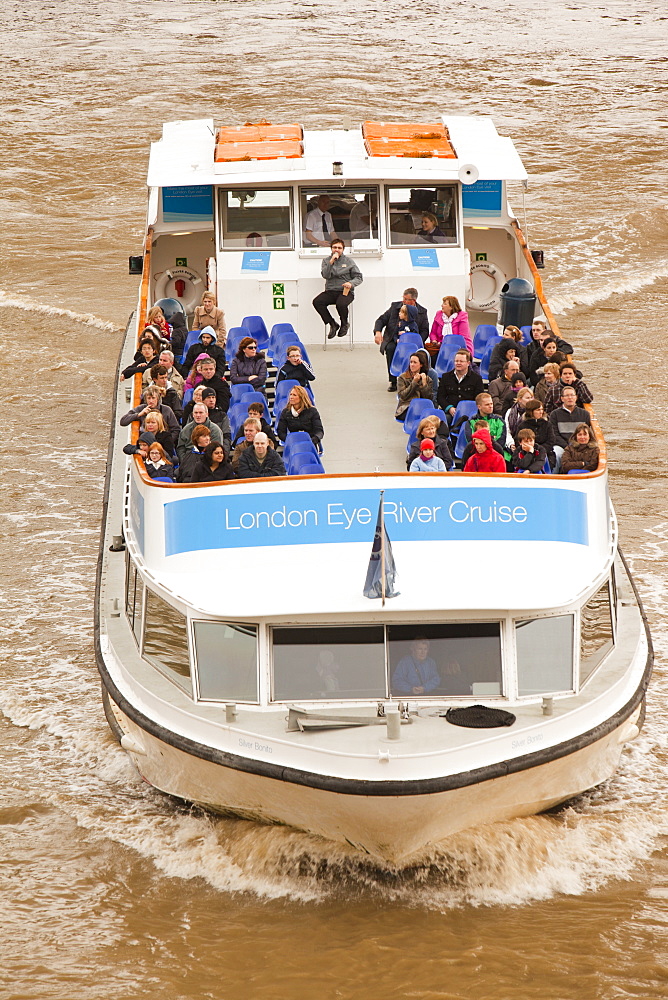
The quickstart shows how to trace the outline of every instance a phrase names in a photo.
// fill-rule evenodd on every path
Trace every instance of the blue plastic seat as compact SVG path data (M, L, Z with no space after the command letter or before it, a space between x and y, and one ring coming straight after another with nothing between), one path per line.
M304 451L293 451L289 457L287 465L288 474L294 475L315 473L320 474L324 473L324 467L318 457L314 454ZM309 473L304 472L306 469L313 470Z
M399 338L398 343L413 343L417 349L424 348L424 343L420 334L411 332L404 332Z
M455 445L454 452L455 458L461 461L465 450L469 443L469 440L466 433L467 427L468 426L467 421L464 421L460 428Z
M287 335L297 337L296 331L291 323L279 323L273 325L269 338L269 352L273 355L278 338L283 335Z
M295 379L284 379L276 384L275 391L275 397L273 409L273 415L277 420L282 410L286 405L288 396L292 388L300 385Z
M232 434L233 440L239 432L244 422L248 417L248 404L245 400L233 404L229 407L227 415L230 423Z
M183 399L182 402L184 407L190 402L193 396L194 391L195 390L191 388L184 391Z
M241 341L245 337L250 336L248 329L242 326L238 327L229 328L225 348L226 361L227 359L228 366L237 352Z
M434 403L430 400L420 398L411 400L403 424L405 432L409 435L413 433L417 428L421 420L426 416L435 411Z
M309 442L312 446L312 442L309 434L305 431L299 431L295 432L288 432L285 440L283 452L284 458L290 455L292 448L297 444L303 442Z
M292 475L318 475L325 474L324 466L318 461L306 464L299 467L293 472L288 473Z
M262 317L258 315L245 316L242 320L242 326L249 332L245 333L257 340L258 350L266 350L269 345L269 335L264 321Z
M470 419L476 415L478 411L476 401L468 400L463 400L458 403L450 423L450 432L453 440L455 440L463 422L468 419Z
M181 364L185 361L189 348L198 341L201 330L197 329L198 330L192 330L188 332L181 357L177 359Z
M174 480L170 477L153 477L152 482L158 483L162 483L173 484Z
M312 368L311 362L306 349L302 342L295 336L291 338L287 337L279 344L275 353L272 359L276 368L280 369L285 362L287 357L287 349L292 346L299 347L302 357Z
M253 386L249 383L240 383L231 385L231 399L232 403L239 401L243 395L253 391Z
M440 376L454 367L454 358L457 352L465 347L465 341L462 335L451 335L444 337L434 365L437 375Z
M263 406L265 420L269 423L271 423L271 416L266 399L263 393L256 391L246 392L243 398L242 403L247 412L249 405L253 402L260 402Z
M404 341L404 336L415 336L410 334L400 336L393 358L390 369L390 374L395 377L402 374L409 368L409 357L419 349L424 347L422 340L418 338L420 342L416 345L415 341Z
M575 474L587 474L591 471L590 470L584 469L572 469L567 472L568 475Z
M531 326L522 326L520 329L522 333L521 345L526 346L530 345L532 342Z
M495 325L487 324L479 324L473 336L474 356L477 359L481 359L489 342L492 337L501 337Z
M480 374L483 380L487 381L489 378L489 368L493 351L497 343L504 339L500 335L498 338L489 342L485 350L480 363Z

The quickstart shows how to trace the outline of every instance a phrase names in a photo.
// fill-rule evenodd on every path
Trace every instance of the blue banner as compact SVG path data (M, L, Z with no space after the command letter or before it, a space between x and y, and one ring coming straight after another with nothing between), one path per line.
M501 216L502 202L502 182L498 180L480 180L471 185L462 185L463 210L465 218L496 217Z
M211 185L192 185L187 186L163 187L162 194L163 222L182 223L193 221L213 221L213 189Z
M166 556L192 551L263 546L373 542L379 493L375 490L332 491L320 492L296 492L188 497L164 505ZM385 525L394 542L405 541L479 540L486 541L549 541L588 545L587 495L572 490L477 487L385 490L384 508Z

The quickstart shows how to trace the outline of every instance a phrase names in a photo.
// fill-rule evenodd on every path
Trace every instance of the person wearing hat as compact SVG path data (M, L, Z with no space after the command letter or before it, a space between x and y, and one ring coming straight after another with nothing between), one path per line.
M414 459L410 466L410 472L446 472L446 467L442 459L435 454L435 445L433 440L426 438L420 443L420 455Z
M494 449L490 432L486 426L473 431L472 440L475 451L467 461L463 469L464 472L474 472L493 473L506 472L506 464L503 457Z
M220 427L224 436L229 435L231 441L231 427L229 419L225 411L218 406L216 394L212 388L204 388L201 393L202 397L202 401L207 406L209 419Z

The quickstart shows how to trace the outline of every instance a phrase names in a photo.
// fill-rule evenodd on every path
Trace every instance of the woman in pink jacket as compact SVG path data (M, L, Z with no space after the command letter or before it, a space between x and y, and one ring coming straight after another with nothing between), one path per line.
M440 344L444 336L455 334L463 336L466 348L473 354L473 344L469 327L468 314L462 310L457 298L453 296L443 297L441 310L434 317L430 334L430 340Z

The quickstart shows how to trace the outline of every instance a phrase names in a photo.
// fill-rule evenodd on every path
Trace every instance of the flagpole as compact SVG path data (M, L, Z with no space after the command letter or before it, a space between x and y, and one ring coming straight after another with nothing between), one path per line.
M380 490L380 506L381 538L381 582L382 606L384 607L386 596L385 561L385 539L384 516L384 503L383 499L384 495L384 490Z

